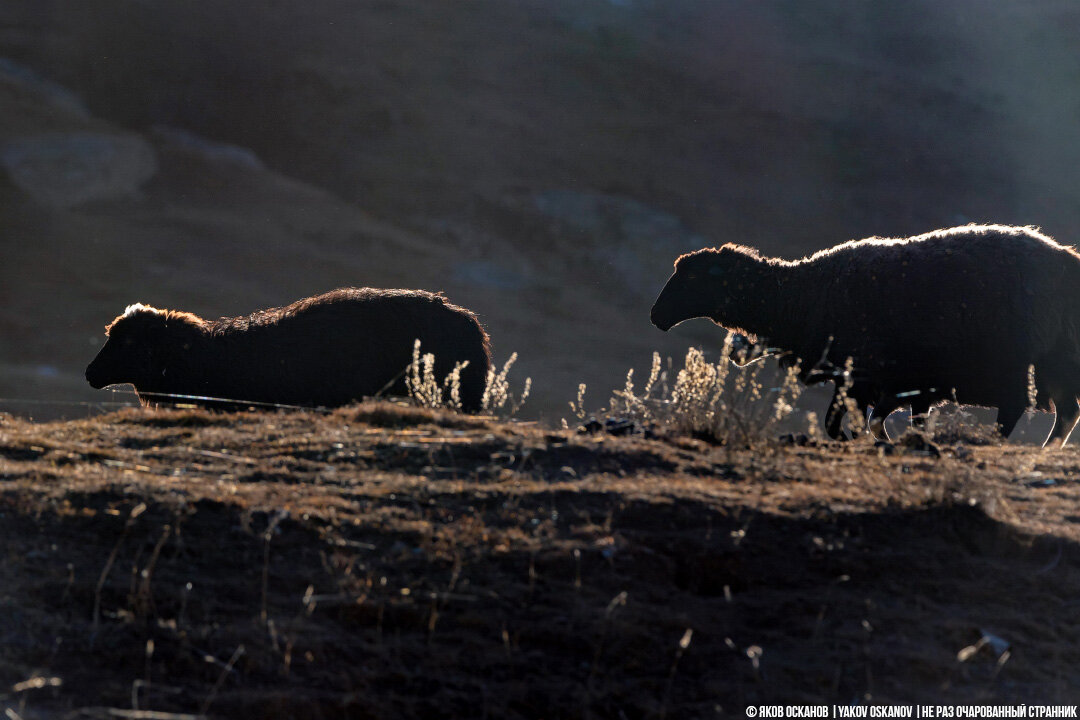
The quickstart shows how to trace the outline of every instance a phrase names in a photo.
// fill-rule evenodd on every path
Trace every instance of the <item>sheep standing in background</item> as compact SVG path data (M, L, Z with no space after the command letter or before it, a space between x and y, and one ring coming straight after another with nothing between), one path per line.
M479 411L490 364L489 338L473 313L449 303L444 296L424 291L348 288L301 300L286 307L258 311L249 316L208 321L190 313L132 305L106 328L107 342L85 372L92 388L131 382L143 402L169 402L168 394L303 406L338 406L381 393L406 394L405 370L411 363L415 339L420 339L423 352L435 354L435 374L441 380L460 362L469 363L460 374L460 396L463 410ZM202 404L220 405L206 399Z
M652 308L652 322L664 332L685 319L707 317L729 330L759 337L801 359L803 380L827 379L829 368L842 368L847 357L855 362L849 394L863 411L874 404L871 426L878 435L881 422L891 410L914 401L915 412L925 412L933 401L953 397L963 403L997 407L1000 428L1007 437L1029 405L1028 368L1034 366L1038 406L1058 412L1053 436L1066 442L1080 410L1080 254L1029 227L967 225L904 239L871 239L848 242L793 262L762 256L753 249L733 244L683 255L676 262L675 271ZM825 423L833 438L840 434L842 413L833 410Z

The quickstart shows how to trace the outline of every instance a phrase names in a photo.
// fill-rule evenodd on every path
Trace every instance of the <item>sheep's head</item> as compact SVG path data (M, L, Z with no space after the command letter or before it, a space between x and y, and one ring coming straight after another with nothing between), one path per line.
M738 279L741 267L747 260L754 262L758 257L754 251L735 245L727 244L720 248L708 248L680 256L675 264L675 270L653 305L651 312L652 323L664 332L687 319L707 317L722 325L731 303L738 300L731 291Z
M176 357L176 350L192 343L200 331L201 320L189 314L162 310L138 304L130 306L106 328L107 341L86 370L86 380L97 390L110 385L130 383L139 391L160 390L164 385L170 360Z

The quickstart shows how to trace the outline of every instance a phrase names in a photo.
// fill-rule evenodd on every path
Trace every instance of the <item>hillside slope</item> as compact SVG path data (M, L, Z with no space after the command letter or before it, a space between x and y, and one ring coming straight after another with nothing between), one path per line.
M1033 451L1013 447L911 444L887 454L865 442L799 447L763 443L749 449L713 447L697 441L585 434L380 404L328 413L214 414L190 410L121 412L86 420L47 424L0 418L0 531L5 552L0 651L2 702L23 717L108 716L107 708L220 716L315 717L693 718L741 712L749 703L1076 703L1080 686L1076 615L1080 457L1073 451Z

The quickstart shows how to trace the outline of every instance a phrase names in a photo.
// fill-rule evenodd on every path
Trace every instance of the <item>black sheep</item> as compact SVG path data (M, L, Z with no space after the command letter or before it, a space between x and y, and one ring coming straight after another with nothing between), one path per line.
M854 362L850 395L863 411L873 404L872 427L899 406L912 403L914 412L924 412L938 399L953 398L963 403L998 407L1001 430L1008 436L1029 405L1028 368L1034 366L1038 406L1058 412L1054 435L1066 442L1080 410L1080 254L1030 227L968 225L904 239L872 239L848 242L796 261L762 257L756 250L733 244L683 255L676 261L675 272L652 307L652 322L663 331L688 318L707 317L728 329L764 339L801 360L804 380L824 379L829 368L841 367L849 356ZM826 422L831 435L839 435L841 414L833 412Z
M460 362L469 362L460 374L460 394L463 410L479 411L490 364L489 338L473 313L449 303L444 296L424 291L346 288L298 301L286 307L261 310L248 316L208 321L190 313L131 305L105 329L109 339L85 372L92 387L131 382L144 402L170 402L169 395L232 399L246 402L335 407L380 393L405 394L405 369L411 364L415 339L420 339L422 352L435 354L435 376L441 380ZM211 400L195 401L205 405L219 405Z

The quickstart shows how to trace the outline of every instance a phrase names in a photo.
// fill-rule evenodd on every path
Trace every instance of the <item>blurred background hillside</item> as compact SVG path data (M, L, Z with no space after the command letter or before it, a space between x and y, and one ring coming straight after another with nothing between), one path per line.
M701 320L664 335L649 325L648 310L679 252L735 240L792 258L854 237L906 235L970 221L1035 224L1066 244L1078 240L1080 181L1080 5L1070 2L699 2L695 0L333 0L191 3L174 0L4 0L0 16L0 397L54 401L116 400L85 385L83 370L100 345L103 325L133 301L186 309L209 317L242 314L343 285L428 288L476 311L492 334L497 361L519 351L516 380L535 379L527 416L561 417L579 382L587 382L592 405L603 403L632 365L645 372L652 350L681 357L689 343L717 347L723 333ZM0 409L42 418L86 413L77 407L4 402Z

